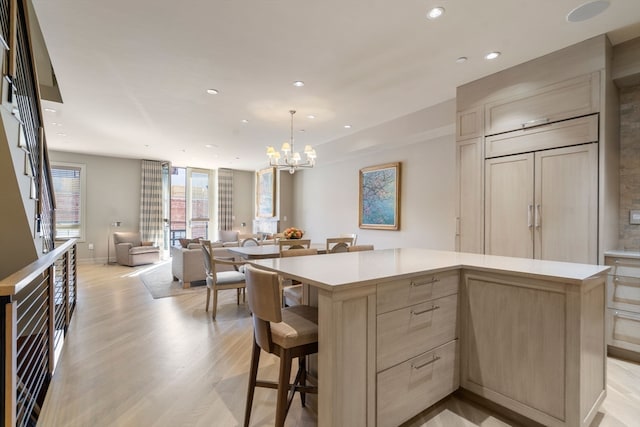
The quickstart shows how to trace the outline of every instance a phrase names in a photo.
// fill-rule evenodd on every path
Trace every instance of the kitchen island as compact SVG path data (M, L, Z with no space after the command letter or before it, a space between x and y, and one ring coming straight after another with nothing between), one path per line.
M548 426L589 426L606 394L604 310L607 267L421 249L405 248L253 261L256 265L308 284L317 289L319 310L318 397L318 425L323 426L391 426L400 424L461 387L526 417Z

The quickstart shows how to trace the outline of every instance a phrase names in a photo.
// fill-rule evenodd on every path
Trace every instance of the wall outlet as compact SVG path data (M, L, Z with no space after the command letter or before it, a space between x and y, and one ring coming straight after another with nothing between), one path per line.
M640 224L640 210L630 210L630 214L629 223L632 224Z
M88 250L94 250L94 245L93 243L89 243L88 246Z

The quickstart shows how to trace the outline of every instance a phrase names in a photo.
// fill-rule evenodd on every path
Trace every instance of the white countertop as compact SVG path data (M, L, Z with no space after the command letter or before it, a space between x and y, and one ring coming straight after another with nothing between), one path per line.
M401 248L299 257L256 260L251 263L318 287L331 290L345 286L361 286L384 281L457 268L471 268L476 270L518 274L530 277L566 283L579 284L588 279L607 273L609 267L603 266L528 259L413 248Z
M604 256L609 256L623 258L640 259L640 252L638 251L633 251L625 250L619 249L621 250L608 250L604 252Z

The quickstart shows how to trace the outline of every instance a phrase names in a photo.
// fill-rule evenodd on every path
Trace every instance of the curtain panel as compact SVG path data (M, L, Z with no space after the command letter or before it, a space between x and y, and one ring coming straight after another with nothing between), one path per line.
M162 180L162 162L158 161L142 160L141 183L140 216L140 231L142 240L154 242L157 246L162 246L163 238L163 219Z
M231 230L233 227L233 170L229 169L218 169L218 230Z

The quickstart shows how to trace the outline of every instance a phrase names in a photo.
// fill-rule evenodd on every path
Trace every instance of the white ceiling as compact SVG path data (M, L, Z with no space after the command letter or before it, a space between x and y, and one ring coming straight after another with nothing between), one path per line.
M582 23L567 23L565 14L586 0L323 0L195 0L179 2L166 0L113 0L109 1L33 0L62 95L64 104L45 101L43 106L58 110L54 113L45 111L45 125L49 149L123 157L171 160L174 165L211 168L224 167L251 170L266 166L265 146L278 146L289 137L289 109L296 109L295 138L298 150L305 144L313 144L322 163L322 144L455 97L456 86L606 32L615 45L640 34L640 0L611 0L611 6L601 15ZM446 7L445 16L435 21L425 19L426 10L434 6ZM503 53L496 61L485 61L482 55L494 49ZM206 93L207 88L217 88L221 93L213 96ZM298 89L291 84L302 79L307 85ZM462 55L470 59L459 65L455 60Z

